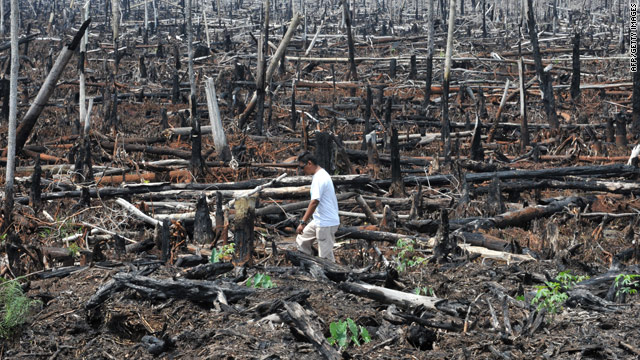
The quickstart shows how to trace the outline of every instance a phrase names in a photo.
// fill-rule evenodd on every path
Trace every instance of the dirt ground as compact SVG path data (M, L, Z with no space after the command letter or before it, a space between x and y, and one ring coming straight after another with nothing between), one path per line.
M282 255L264 259L261 265L248 269L248 275L258 272L269 274L276 287L272 289L258 289L251 295L228 306L213 303L205 304L178 299L148 301L132 290L124 290L108 300L91 315L84 307L90 297L116 273L133 271L144 266L136 266L131 261L112 262L112 267L97 265L82 269L66 277L30 281L28 295L44 303L23 328L20 334L0 347L3 359L148 359L317 359L322 357L310 343L296 336L287 324L261 319L254 308L258 303L275 301L302 289L309 290L310 296L301 304L318 315L314 320L325 337L329 336L329 323L349 317L370 331L372 341L361 346L349 346L343 353L343 358L374 359L570 359L583 358L606 359L629 359L639 356L635 352L640 346L640 331L632 319L638 317L638 295L604 313L577 307L565 307L560 313L547 316L535 334L519 334L533 309L526 301L509 302L507 311L512 331L505 334L502 301L490 290L500 286L514 299L518 293L530 297L535 291L536 283L526 284L531 275L556 275L558 270L570 270L573 275L606 273L607 264L583 263L582 256L574 256L565 263L558 263L550 260L513 264L477 259L469 261L463 259L443 265L427 264L402 272L396 283L411 292L416 286L431 287L435 296L468 305L470 327L466 332L454 332L435 329L436 338L431 349L422 350L407 340L409 332L426 331L422 326L393 323L386 316L389 305L343 292L335 283L315 279L307 272L288 263ZM356 241L346 241L336 252L339 262L345 264L356 261L374 263ZM170 340L173 345L156 357L140 341L146 334ZM181 269L170 266L159 266L150 276L163 279L180 277ZM218 280L223 282L247 279L235 270ZM497 313L498 328L492 327L490 303ZM279 244L280 250L293 249L293 242L285 241Z
M78 257L70 275L43 279L42 267L23 253L26 295L41 302L14 337L0 343L0 359L322 359L318 349L283 318L283 307L266 314L260 310L292 295L304 294L301 304L311 319L312 327L325 338L330 336L330 323L349 318L370 332L371 342L339 349L344 359L640 359L640 295L628 295L599 306L613 285L613 275L639 274L637 258L617 256L639 244L638 217L640 206L637 196L572 190L526 190L505 201L508 207L521 208L544 198L578 195L592 198L589 217L582 216L583 209L568 209L518 227L484 230L504 242L516 242L532 254L534 261L509 263L475 256L456 250L448 263L426 262L395 271L402 259L395 243L376 243L391 265L386 268L365 241L342 237L336 250L337 261L354 275L385 272L387 276L372 283L411 293L417 288L457 310L406 308L342 291L339 284L287 260L286 252L295 249L291 230L263 219L256 222L255 266L219 275L213 282L246 289L247 278L257 273L268 274L276 288L254 289L250 295L227 303L213 296L209 302L194 302L183 297L149 300L143 292L128 288L117 291L94 309L85 308L90 299L117 274L146 271L152 279L183 279L185 269L159 263L159 248L137 254L117 255L109 243L104 258L81 267ZM238 19L218 26L213 54L196 62L199 85L206 76L215 78L228 142L239 163L283 164L301 151L304 144L301 128L289 129L293 79L334 85L296 89L296 109L315 114L319 121L306 127L336 134L349 150L360 150L365 128L363 122L367 85L374 84L373 122L381 138L389 131L383 124L386 98L393 98L392 120L401 136L440 133L440 93L433 93L428 106L423 106L423 83L409 79L408 54L425 55L424 44L410 43L410 24L398 25L392 43L383 38L375 44L359 40L358 57L404 56L397 78L389 77L389 61L357 64L361 81L352 89L335 85L349 80L346 63L285 62L285 71L275 76L270 119L265 125L265 136L256 137L238 127L236 118L253 92L254 43L238 41ZM114 130L107 121L108 102L96 100L91 133L93 167L120 168L128 175L154 172L154 181L177 184L193 180L184 163L181 167L145 167L149 161L166 160L168 156L123 149L124 137L138 144L191 151L191 141L161 128L162 113L167 110L169 128L188 126L187 86L182 83L182 101L168 101L175 68L173 55L157 57L155 46L135 47L140 26L131 24L119 76L109 81L110 44L104 44L110 31L93 32L89 49L95 49L86 64L92 75L87 96L108 99L111 85L124 97L117 105L118 125ZM565 47L567 57L554 67L554 84L564 87L555 94L563 127L555 133L541 129L546 124L537 84L528 93L529 124L540 125L530 136L536 147L520 151L518 128L500 126L493 142L485 144L484 165L498 164L513 170L625 163L632 147L615 145L605 125L630 108L631 87L613 84L607 91L596 86L628 80L627 61L618 56L602 63L596 59L582 61L583 81L594 86L574 102L568 95L570 35L556 45ZM16 229L22 244L33 253L45 247L70 248L61 238L92 229L84 222L143 241L153 230L105 197L76 208L78 198L49 200L40 212L25 205L16 205ZM30 150L55 157L43 176L43 193L80 188L72 177L72 166L79 152L77 100L78 94L76 60L71 61L29 140ZM484 86L488 115L483 119L485 136L497 114L506 77L517 82L515 63L481 61L514 49L517 25L504 32L496 27L492 38L459 34L457 55L479 60L455 64L454 82L469 80L475 94ZM564 272L604 280L596 286L583 286L596 298L572 295L556 314L540 312L531 302L544 284ZM22 71L20 110L23 114L44 79L50 40L34 40L31 49L33 64ZM287 171L292 175L291 167L250 166L233 169L226 163L196 180L208 184L269 177ZM440 140L419 146L413 140L402 146L401 156L432 160L429 166L403 166L404 175L434 175L449 171L439 165ZM424 198L452 198L450 220L470 216L486 216L487 196L472 194L467 212L454 214L453 207L462 199L462 184L424 190ZM450 102L450 121L470 125L480 112L462 90ZM21 154L18 160L16 196L28 197L33 156ZM168 199L164 206L151 206L135 196L130 201L145 211L172 213L179 202L193 206L193 194ZM613 55L614 28L602 32L599 22L590 28L592 33L611 34L611 38L583 40L584 48L604 48L603 55ZM151 39L162 44L170 55L173 45L187 47L174 31L163 30ZM519 123L519 102L513 99L506 102L501 121ZM471 137L459 137L453 145L452 158L469 157ZM345 55L346 43L324 43L321 56ZM209 162L218 161L211 136L205 135L202 146ZM146 58L155 75L148 80L137 77L140 60ZM429 259L433 249L420 242L409 255ZM351 159L354 174L369 173L367 159ZM238 50L225 50L221 40L229 27ZM371 178L388 179L392 176L387 162ZM434 64L434 87L441 80L442 62ZM1 147L5 147L7 130L5 121L0 126ZM206 109L204 90L199 90L198 111ZM512 162L515 157L542 151L540 162L531 156ZM440 31L436 53L444 52L444 40ZM364 221L343 219L344 225L363 226ZM180 81L186 81L186 57L184 53ZM42 25L49 23L49 13L37 14ZM299 43L288 55L301 54L304 49ZM90 187L123 186L117 181ZM424 64L421 59L419 77L426 80ZM438 219L436 211L425 214L424 219ZM175 178L170 170L182 171L188 175ZM416 235L399 225L398 233ZM170 11L163 19L182 18ZM335 7L334 24L342 11ZM525 76L536 76L530 65ZM408 215L409 203L398 214ZM370 187L367 194L384 192ZM149 182L138 176L138 185ZM584 182L587 177L566 179ZM473 68L468 76L462 66ZM410 185L408 195L418 191ZM111 149L102 141L113 141ZM379 149L387 157L390 149Z

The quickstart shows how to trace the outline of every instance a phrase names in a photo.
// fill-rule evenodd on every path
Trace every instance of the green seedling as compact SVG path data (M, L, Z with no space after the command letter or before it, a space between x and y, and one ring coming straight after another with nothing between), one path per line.
M563 292L560 283L547 281L545 284L537 287L537 292L531 303L532 305L536 305L538 310L546 309L549 313L554 314L562 310L562 306L568 298L567 294Z
M0 277L0 339L6 339L16 332L17 329L26 322L27 317L33 308L39 305L39 301L30 299L25 296L20 284L17 280L7 280Z
M235 250L234 243L231 243L227 245L223 245L219 251L217 248L212 249L212 252L209 260L211 264L212 263L217 263L222 261L225 257L232 256L235 252Z
M564 271L559 273L556 277L556 279L560 284L563 288L568 289L572 288L574 285L585 280L589 279L589 276L584 275L578 276L571 275L569 271Z
M372 341L370 335L366 328L362 326L358 326L351 318L347 318L345 321L339 320L330 324L330 332L331 336L326 340L332 345L338 344L339 348L345 348L352 342L357 346L361 345L360 339L365 343Z
M396 270L399 272L403 272L407 270L407 268L418 266L425 262L427 260L426 258L414 255L415 251L414 245L416 241L409 239L399 239L396 244L393 248L397 253L394 257L396 264Z
M414 293L417 295L435 296L435 293L433 288L431 287L417 287L414 289Z
M538 310L546 309L549 313L553 314L557 313L563 309L562 306L568 298L566 291L570 290L574 285L582 281L589 279L589 276L576 276L572 275L567 271L559 273L556 277L555 282L549 281L545 282L545 285L537 286L537 292L531 302L532 305L537 305Z
M71 242L73 243L70 243L67 249L68 249L70 256L72 256L74 258L78 257L80 253L80 248L77 244L76 242Z
M614 281L614 285L617 290L616 293L617 298L623 294L633 295L637 294L637 287L640 287L640 282L637 280L640 279L640 275L634 274L620 274L616 276Z
M248 287L269 289L276 287L276 286L268 275L260 273L257 273L247 281L247 285Z

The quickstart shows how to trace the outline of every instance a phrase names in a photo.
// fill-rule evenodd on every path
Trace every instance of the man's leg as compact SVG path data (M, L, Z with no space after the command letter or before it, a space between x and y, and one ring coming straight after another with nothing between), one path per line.
M313 255L312 244L315 239L316 241L316 230L317 228L314 221L312 219L305 227L302 234L297 235L296 241L298 250L308 255Z
M335 262L333 251L333 246L335 242L335 234L339 226L331 226L329 227L317 227L316 234L318 241L319 257L328 259L333 262Z

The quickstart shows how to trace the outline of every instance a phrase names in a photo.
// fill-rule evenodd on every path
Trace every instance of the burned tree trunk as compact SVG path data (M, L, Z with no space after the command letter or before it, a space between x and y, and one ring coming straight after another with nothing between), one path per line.
M347 0L342 0L343 10L344 17L346 26L349 58L350 70L350 79L354 81L359 79L358 78L356 66L355 59L355 48L352 34L351 23L351 18L349 9L349 5Z
M258 52L256 82L257 106L258 106L256 114L256 129L259 136L263 134L264 115L265 87L266 65L266 57L268 50L269 19L270 14L269 7L269 0L265 0L264 5L264 9L265 17L262 32L258 44Z
M573 71L571 81L571 85L570 92L573 100L577 101L580 95L580 78L581 74L580 65L580 30L577 29L574 35L573 41L572 60L572 65Z
M213 242L214 238L214 234L212 230L212 224L209 212L209 208L206 199L206 195L201 195L198 199L196 206L196 210L194 224L193 240L197 243L202 244L208 244Z
M300 23L302 16L299 14L295 14L292 18L291 22L276 51L272 56L271 61L266 71L265 79L265 83L269 83L279 63L284 60L284 54L288 45L291 40L296 29ZM257 101L257 93L254 92L253 96L242 114L238 117L238 125L241 129L244 128L246 121L255 108Z
M19 59L18 26L19 9L17 0L11 0L11 13L10 17L11 27L10 34L11 40L10 81L9 104L9 127L5 184L4 213L4 217L1 230L8 230L12 225L12 217L14 202L15 159L16 153L21 147L17 141L16 131L17 113L17 89L18 81ZM0 14L1 17L5 14Z
M410 68L409 79L414 80L416 79L417 74L417 70L416 55L414 54L412 54L410 58Z
M223 199L222 194L218 191L216 194L216 201L215 224L215 237L213 245L214 247L221 238L226 246L228 235L225 228L225 216L223 210Z
M404 183L402 179L402 175L400 165L400 155L398 141L398 135L396 127L392 127L391 132L391 161L392 183L390 190L394 197L404 197L406 196L404 187Z
M36 212L39 211L40 207L42 203L41 196L41 181L42 171L40 163L40 156L35 156L35 162L34 171L31 178L30 204L30 205Z
M478 115L476 115L476 122L471 142L471 160L478 161L484 161L484 150L482 146L482 128L483 126Z
M79 44L81 39L90 23L91 18L83 23L70 44L64 47L44 82L39 92L17 129L16 136L16 151L20 151L23 147L27 140L40 115L47 104L49 98L55 89L58 81L64 70Z
M534 15L534 9L532 4L532 0L527 0L528 7L527 11L528 19L529 34L533 50L533 54L536 71L540 82L540 89L543 95L543 102L548 122L552 130L558 130L559 126L559 122L555 104L551 74L543 68L541 55L538 40L535 20Z
M192 150L191 154L190 169L196 179L206 174L206 163L201 152L202 143L201 134L201 128L199 118L196 112L196 96L192 94L190 103L192 104L191 109L191 127L192 125L191 134Z
M441 136L444 145L443 152L444 160L447 165L450 161L451 146L450 131L449 108L449 95L450 73L451 69L453 45L453 35L455 23L455 14L456 0L450 0L448 25L447 44L445 58L445 66L444 70L442 92L443 90L442 103Z
M363 137L362 150L367 150L367 139L366 141L368 135L371 131L371 125L370 121L371 115L371 109L373 100L372 97L372 93L370 85L366 85L366 98L365 102L364 121L364 128Z
M162 257L162 261L166 263L166 262L170 261L171 257L171 250L172 246L170 228L170 219L164 219L160 228L159 234L159 238L157 241L161 250Z
M519 55L518 62L519 86L520 98L520 111L521 123L520 132L521 130L520 139L520 147L522 152L526 151L527 146L529 146L529 134L527 116L527 102L526 93L525 76L524 61L521 52L521 43L519 40L518 47L518 51Z
M620 147L624 147L628 144L627 140L626 123L626 116L621 113L616 115L615 130L615 139L616 145Z
M428 41L426 65L425 93L424 97L423 106L426 109L430 102L431 89L432 79L433 63L434 43L434 38L435 34L434 27L434 15L433 2L436 0L428 0Z
M236 266L249 266L253 264L252 255L254 247L254 230L255 208L256 197L243 197L236 200L235 205L236 212L235 216L234 229L235 251L233 259L233 264Z
M321 133L317 133L315 138L316 144L315 155L319 165L323 168L330 174L334 174L336 169L336 150L337 152L335 141L332 135L328 133L323 132Z
M440 209L440 226L438 230L437 240L434 249L434 256L437 261L441 263L446 261L449 254L453 252L456 246L456 241L455 237L450 236L448 213L447 209Z

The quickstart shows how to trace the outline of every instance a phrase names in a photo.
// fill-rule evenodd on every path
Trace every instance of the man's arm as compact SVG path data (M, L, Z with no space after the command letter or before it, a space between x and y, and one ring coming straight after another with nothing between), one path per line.
M297 233L300 234L303 232L304 228L315 211L319 203L319 199L313 199L315 200L311 200L309 205L305 213L302 218L303 223L299 224L298 228L297 229Z

